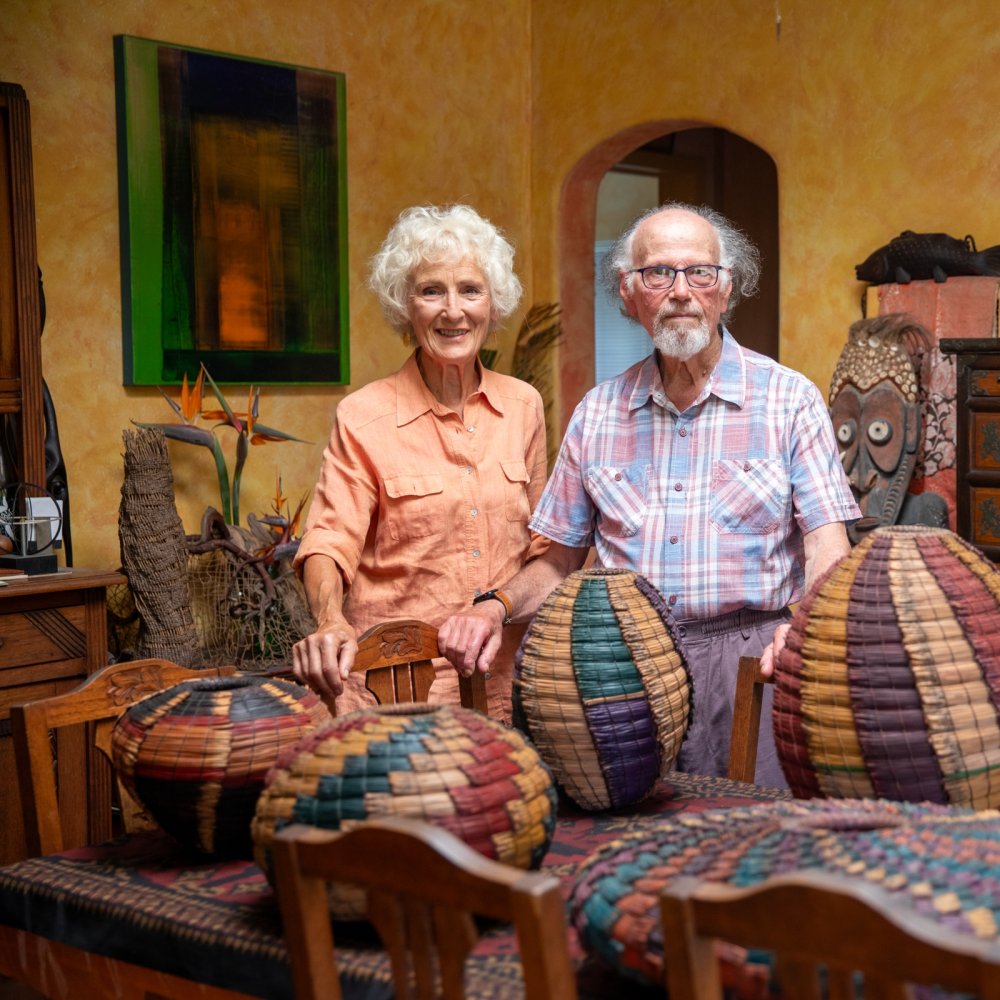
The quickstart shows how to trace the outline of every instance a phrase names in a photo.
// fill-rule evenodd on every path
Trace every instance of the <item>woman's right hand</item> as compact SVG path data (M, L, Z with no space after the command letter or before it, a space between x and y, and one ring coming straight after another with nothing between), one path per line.
M356 632L344 619L323 626L294 645L292 652L293 659L292 672L295 677L315 690L329 706L333 706L334 699L342 693L345 681L353 665L358 648Z

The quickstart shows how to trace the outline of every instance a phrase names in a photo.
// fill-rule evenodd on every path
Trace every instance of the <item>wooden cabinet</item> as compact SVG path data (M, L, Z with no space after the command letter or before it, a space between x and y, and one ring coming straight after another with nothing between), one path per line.
M956 530L960 536L981 550L995 562L1000 562L1000 340L993 338L955 338L941 340L941 352L954 355L956 361Z
M26 856L9 718L10 705L70 689L108 662L106 587L126 582L122 574L76 569L66 572L11 581L0 589L0 803L0 866ZM60 738L58 750L58 774L62 796L70 795L73 826L66 831L71 845L108 839L112 831L101 827L101 820L89 815L88 802L92 797L106 794L111 782L106 763L87 758L82 731Z

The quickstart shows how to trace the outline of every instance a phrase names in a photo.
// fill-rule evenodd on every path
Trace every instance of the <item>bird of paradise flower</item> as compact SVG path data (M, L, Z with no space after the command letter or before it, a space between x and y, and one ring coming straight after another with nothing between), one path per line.
M234 412L203 364L193 386L189 387L187 375L183 378L180 401L173 400L161 387L160 391L179 419L181 423L152 423L132 421L138 427L159 429L170 439L204 446L212 452L217 470L222 515L227 524L240 525L240 490L243 471L251 445L260 445L270 442L292 441L308 443L302 439L262 424L258 421L260 388L250 386L246 412ZM226 427L236 430L235 459L231 478L217 430ZM205 381L209 385L221 409L203 409ZM217 423L210 429L196 425L199 420Z

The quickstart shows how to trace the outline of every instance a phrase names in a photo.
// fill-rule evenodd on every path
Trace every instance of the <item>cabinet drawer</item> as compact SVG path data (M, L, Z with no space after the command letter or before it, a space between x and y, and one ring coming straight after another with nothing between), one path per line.
M49 663L70 659L83 659L86 655L86 610L82 604L57 607L43 607L0 615L0 669L38 663Z
M969 390L970 396L977 396L1000 397L1000 370L974 369L969 374Z

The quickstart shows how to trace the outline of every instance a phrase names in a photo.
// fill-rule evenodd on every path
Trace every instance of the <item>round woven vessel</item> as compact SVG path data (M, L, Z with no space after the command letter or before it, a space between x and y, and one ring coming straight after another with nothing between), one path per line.
M158 823L185 847L213 857L250 857L253 848L249 828L266 775L283 750L332 717L316 693L304 686L280 680L238 675L184 681L135 703L120 717L112 733L112 759L125 785Z
M584 570L571 574L543 603L528 629L517 654L514 693L515 722L527 731L565 793L584 809L599 810L624 807L648 795L674 762L687 728L691 706L691 683L673 620L662 596L643 576L623 570Z
M777 753L793 793L799 797L880 797L903 801L947 802L979 808L1000 806L1000 573L982 554L947 529L914 526L879 527L840 561L800 604L775 674L774 725Z
M338 718L284 754L267 778L252 825L255 860L266 873L271 871L269 846L276 831L294 822L330 829L347 829L365 819L389 816L408 816L422 819L449 830L485 856L525 869L537 868L549 846L556 822L556 797L552 777L534 748L519 732L474 711L455 706L406 703L363 709ZM363 910L363 897L347 887L337 887L330 893L333 913L344 920L358 918Z
M640 982L663 987L663 942L658 896L670 881L685 876L742 887L797 870L820 869L877 884L892 894L895 909L911 908L953 929L982 938L997 940L1000 917L1000 813L994 810L979 812L955 807L890 802L883 800L849 801L794 801L710 810L650 829L627 834L596 851L581 865L569 895L571 919L586 950L619 973Z

